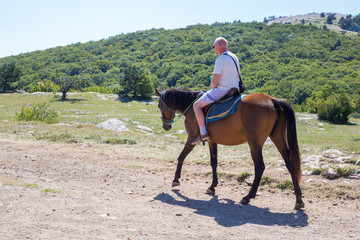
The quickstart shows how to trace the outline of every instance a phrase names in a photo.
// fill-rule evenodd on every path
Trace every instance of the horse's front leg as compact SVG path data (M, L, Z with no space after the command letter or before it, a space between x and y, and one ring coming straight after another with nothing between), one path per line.
M183 149L178 158L178 161L177 168L175 173L175 177L172 183L172 187L174 187L180 185L180 181L179 180L181 176L181 172L183 163L188 154L192 151L195 146L191 144L193 137L188 137L187 141Z
M215 188L218 184L217 171L217 145L218 144L209 142L208 144L209 144L210 155L211 163L213 178L211 186L207 189L207 194L214 194L215 192Z
M262 146L259 146L255 144L251 144L249 141L250 151L251 149L251 154L254 164L255 173L255 177L251 188L249 194L242 199L241 204L247 204L249 203L251 198L255 198L259 185L262 175L265 169L262 152Z

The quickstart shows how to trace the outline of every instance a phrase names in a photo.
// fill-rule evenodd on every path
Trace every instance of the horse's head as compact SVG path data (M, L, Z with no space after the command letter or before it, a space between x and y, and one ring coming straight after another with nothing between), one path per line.
M174 115L175 117L175 112L176 110L168 106L165 101L165 95L166 91L162 93L160 93L156 88L155 91L157 95L158 95L160 99L159 100L158 106L160 110L162 115L163 129L167 131L171 129L172 128L171 124L173 123Z

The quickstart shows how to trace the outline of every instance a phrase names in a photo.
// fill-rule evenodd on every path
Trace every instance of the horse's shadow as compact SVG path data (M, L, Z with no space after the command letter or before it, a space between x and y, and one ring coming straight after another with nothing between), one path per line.
M221 226L229 227L240 226L248 223L269 226L274 225L296 227L304 227L308 225L308 216L302 211L297 211L293 213L276 213L272 212L267 208L261 208L250 205L244 205L240 208L233 200L227 199L221 199L219 200L217 195L214 195L209 201L192 199L181 194L179 190L172 190L181 200L176 199L168 193L160 193L153 199L168 204L194 209L196 214L211 217Z

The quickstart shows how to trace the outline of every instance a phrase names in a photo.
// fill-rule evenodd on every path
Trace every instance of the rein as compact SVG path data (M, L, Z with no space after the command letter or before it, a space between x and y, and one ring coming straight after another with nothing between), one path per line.
M162 110L161 111L163 112L165 106L167 107L168 111L172 112L172 119L168 119L162 116L162 120L166 125L170 125L178 121L189 109L193 104L195 101L199 99L199 97L196 98L186 109L176 120L173 120L175 115L176 109L173 109L166 104L163 98L163 95L165 95L165 92L163 92L160 98L163 104Z

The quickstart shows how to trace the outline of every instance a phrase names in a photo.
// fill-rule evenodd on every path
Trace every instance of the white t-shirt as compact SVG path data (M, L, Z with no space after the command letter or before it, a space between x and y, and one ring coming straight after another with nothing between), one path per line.
M229 90L234 87L239 88L239 75L234 62L232 58L234 59L240 71L239 62L235 54L234 54L229 51L225 51L223 54L216 59L213 74L220 74L220 77L217 88L221 90Z

